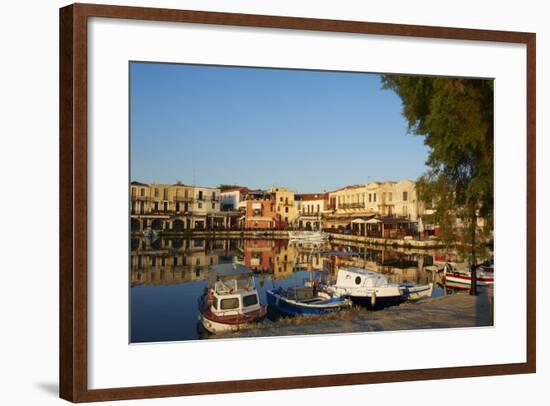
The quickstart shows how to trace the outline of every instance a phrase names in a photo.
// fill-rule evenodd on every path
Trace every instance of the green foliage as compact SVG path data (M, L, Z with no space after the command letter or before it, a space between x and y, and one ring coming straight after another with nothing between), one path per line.
M469 254L471 262L476 262L476 256L483 252L488 227L492 227L493 204L493 81L477 79L382 75L383 88L394 90L401 98L403 103L403 115L408 120L409 133L424 136L424 141L430 151L426 165L430 168L418 182L419 199L430 203L436 211L434 217L441 227L443 241L449 245L454 243ZM478 226L478 217L485 219L483 227Z

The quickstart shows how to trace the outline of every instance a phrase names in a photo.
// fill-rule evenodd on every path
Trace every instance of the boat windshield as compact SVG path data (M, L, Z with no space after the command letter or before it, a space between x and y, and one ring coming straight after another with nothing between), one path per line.
M256 294L250 294L252 295L243 296L243 307L244 307L252 306L258 304L258 298Z
M220 304L220 309L223 310L230 310L239 308L239 299L238 297L235 297L231 298L221 299Z

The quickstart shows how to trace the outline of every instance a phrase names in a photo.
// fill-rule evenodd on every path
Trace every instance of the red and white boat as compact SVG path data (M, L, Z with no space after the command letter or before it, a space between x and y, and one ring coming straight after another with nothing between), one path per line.
M470 271L466 269L460 271L454 263L445 263L444 269L445 281L453 284L464 285L472 285L472 279ZM494 284L494 272L492 266L490 271L479 268L476 271L476 275L475 280L477 286L488 286Z
M259 321L267 314L267 306L261 305L258 293L254 285L254 278L252 272L240 272L221 275L216 275L213 281L210 282L203 295L199 300L199 320L204 328L209 332L213 334L221 332L236 331L252 327L254 323Z

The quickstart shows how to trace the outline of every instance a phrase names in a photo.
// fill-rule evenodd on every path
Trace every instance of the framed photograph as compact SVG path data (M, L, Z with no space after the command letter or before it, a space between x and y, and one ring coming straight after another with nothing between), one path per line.
M529 33L100 5L75 4L60 9L60 397L81 402L528 373L536 371L535 156L535 34Z

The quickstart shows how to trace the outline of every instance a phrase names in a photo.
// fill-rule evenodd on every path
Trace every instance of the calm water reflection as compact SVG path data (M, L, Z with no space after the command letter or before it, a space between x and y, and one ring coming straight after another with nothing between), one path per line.
M228 269L232 267L245 267L254 271L257 285L262 303L266 302L265 291L277 286L288 287L302 284L304 279L321 276L328 279L333 277L337 268L346 265L365 267L384 273L392 281L422 284L439 281L439 275L426 271L425 267L442 258L443 253L422 251L416 252L400 249L390 250L363 245L345 245L329 243L318 247L290 245L285 239L206 239L160 238L154 241L131 239L131 343L146 342L192 340L200 338L197 328L198 300L208 282L208 276L218 269ZM433 295L443 295L443 290L437 287Z

